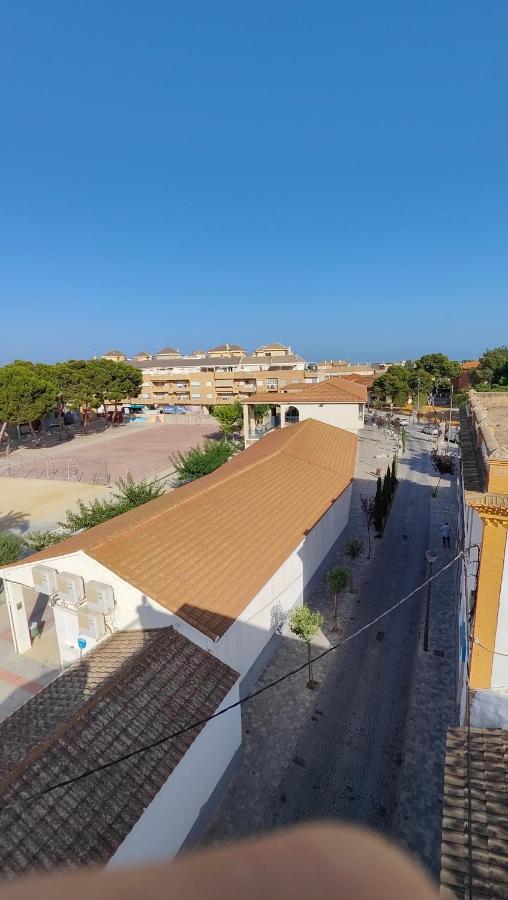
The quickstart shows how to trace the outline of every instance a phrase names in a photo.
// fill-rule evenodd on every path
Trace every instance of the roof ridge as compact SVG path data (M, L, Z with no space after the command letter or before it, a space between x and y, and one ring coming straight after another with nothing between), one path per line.
M33 764L44 752L66 734L75 723L93 708L110 691L112 687L132 669L135 664L140 653L147 649L143 646L136 651L113 673L107 676L103 683L94 691L90 697L38 744L16 765L0 780L0 794L29 766ZM170 630L181 636L171 625L162 628L142 629L142 633L149 632L158 632L149 643L149 649L153 649ZM118 636L125 634L125 631L119 631L112 634L108 640L112 641L118 640ZM65 671L67 672L83 664L83 659L79 659ZM96 647L92 648L92 652L99 647L105 647L101 641Z

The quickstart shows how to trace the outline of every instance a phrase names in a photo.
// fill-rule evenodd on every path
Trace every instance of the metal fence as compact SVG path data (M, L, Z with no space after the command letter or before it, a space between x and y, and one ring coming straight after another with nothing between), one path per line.
M89 466L79 465L72 457L46 457L41 459L33 459L25 462L4 464L0 466L0 477L28 478L48 480L58 480L107 485L128 471L124 467L115 466L112 468L122 470L117 473L110 470L105 459L102 463L93 463Z

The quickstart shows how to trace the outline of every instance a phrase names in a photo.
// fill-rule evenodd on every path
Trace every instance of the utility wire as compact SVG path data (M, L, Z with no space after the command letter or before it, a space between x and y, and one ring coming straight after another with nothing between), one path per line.
M489 653L496 656L508 657L508 652L497 651L488 647L481 642L477 639L473 637L473 643L477 645Z
M222 709L189 725L109 761L84 771L77 775L57 782L26 798L24 802L34 801L59 788L68 786L78 782L98 772L103 771L179 737L216 719L228 712L243 705L299 673L308 667L308 660L273 681ZM343 648L369 629L401 606L452 566L464 554L462 550L448 563L438 571L394 604L342 641L329 647L311 659L311 663L317 662L333 651Z

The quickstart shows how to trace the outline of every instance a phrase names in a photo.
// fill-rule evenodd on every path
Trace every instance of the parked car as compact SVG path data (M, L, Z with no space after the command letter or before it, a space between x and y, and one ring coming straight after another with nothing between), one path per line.
M422 428L422 432L425 434L433 435L434 436L438 435L439 431L438 426L428 423L429 424L425 424Z

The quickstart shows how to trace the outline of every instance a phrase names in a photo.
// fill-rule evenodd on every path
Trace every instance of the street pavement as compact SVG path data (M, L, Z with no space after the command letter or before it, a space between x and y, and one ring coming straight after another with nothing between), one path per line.
M426 591L419 591L413 598L340 650L330 654L315 666L315 675L321 682L320 690L310 693L296 677L248 704L243 710L244 744L242 765L203 842L214 843L301 821L326 818L345 820L377 829L413 850L435 874L440 828L443 754L442 749L447 717L453 716L454 674L454 640L453 595L449 585L433 584L434 603L448 604L450 615L431 630L431 649L446 647L447 685L439 681L439 669L434 666L430 694L424 677L419 680L418 707L412 702L415 673L420 655ZM372 542L376 550L369 562L364 554L357 576L358 593L343 597L339 607L340 639L349 636L411 591L426 578L425 550L434 545L440 552L439 566L453 557L453 548L444 552L439 547L439 527L444 508L433 514L432 488L437 480L429 459L432 440L409 428L408 449L399 465L399 484L383 537ZM345 564L345 542L352 537L365 537L359 512L360 494L372 492L375 482L372 469L379 465L384 471L391 452L388 439L368 427L362 432L349 527L340 542L333 564ZM262 685L304 659L304 647L287 637L256 686ZM310 604L330 618L331 598L324 577L315 590ZM412 803L423 792L427 801L419 828L412 829ZM455 493L451 482L444 485L448 513L454 511ZM431 774L417 759L420 743L423 753L430 747ZM445 657L431 656L441 666ZM440 722L434 731L428 720Z

